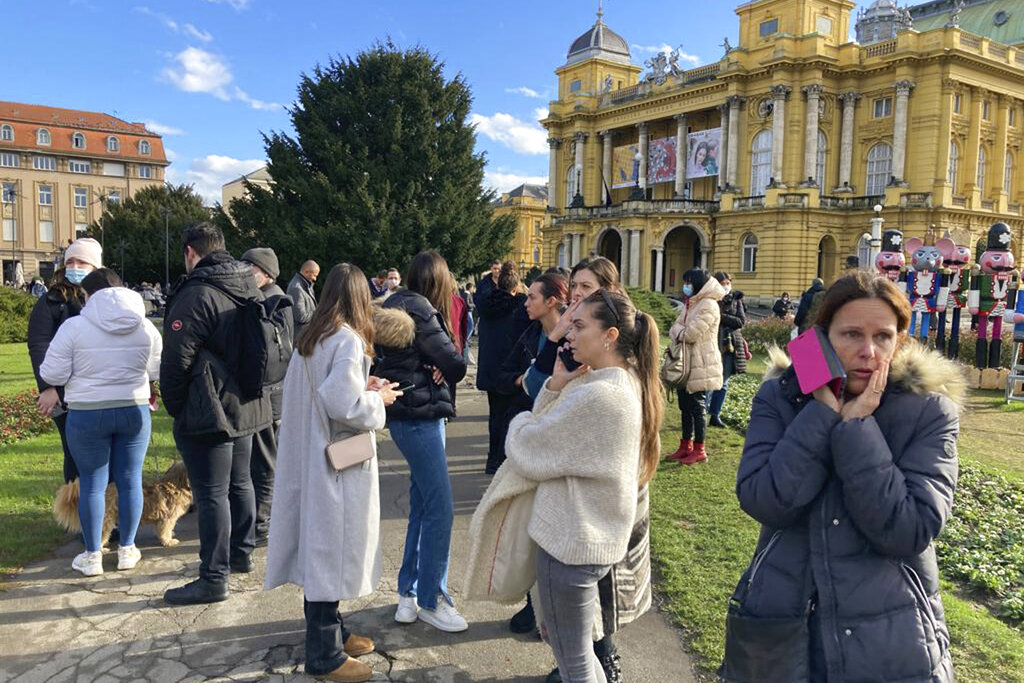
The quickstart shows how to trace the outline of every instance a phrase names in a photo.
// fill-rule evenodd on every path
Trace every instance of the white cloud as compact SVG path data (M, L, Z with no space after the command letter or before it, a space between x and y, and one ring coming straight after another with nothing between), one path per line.
M548 153L547 134L544 128L532 122L525 122L511 115L499 112L490 117L475 113L471 115L470 122L476 126L477 132L522 154L540 155Z
M533 112L535 120L539 121L544 119L548 117L549 113L549 109L545 107L537 108Z
M670 54L675 49L663 42L661 45L646 45L632 44L631 47L635 50L639 52L651 54L660 53ZM699 56L689 54L680 50L679 57L681 61L689 62L695 66L700 64L701 60Z
M178 159L178 154L170 148L165 147L164 149L167 159L172 162Z
M549 179L544 176L533 176L504 172L500 171L485 171L484 184L487 187L493 189L498 193L507 192L525 183L533 184L546 185Z
M542 98L545 96L537 91L525 86L522 86L514 88L505 88L506 93L523 95L523 96L531 98Z
M166 136L178 136L186 134L184 130L171 126L161 124L153 120L149 120L145 122L146 128L150 131L159 135Z
M190 23L186 23L183 28L184 33L189 36L197 39L203 42L209 42L213 40L212 34L207 31L199 29Z
M180 184L191 184L209 206L221 201L221 189L224 184L264 166L267 161L260 159L241 160L221 155L209 155L204 157L193 159L188 169L182 174L175 170L173 166L168 168L166 175L169 182Z
M267 102L250 97L245 91L235 86L235 98L249 105L252 109L267 111L274 111L282 108L281 104L274 102Z
M164 77L181 90L188 92L208 93L226 102L231 99L226 87L231 84L233 77L227 64L221 57L194 47L188 47L174 57L180 68L167 67L163 72Z
M154 18L161 22L166 28L176 33L183 34L206 43L213 41L213 35L207 31L198 28L190 23L182 25L170 17L161 13L155 11L146 6L136 6L134 11Z
M208 2L214 4L224 4L228 5L237 11L240 11L246 9L250 3L250 0L205 0Z

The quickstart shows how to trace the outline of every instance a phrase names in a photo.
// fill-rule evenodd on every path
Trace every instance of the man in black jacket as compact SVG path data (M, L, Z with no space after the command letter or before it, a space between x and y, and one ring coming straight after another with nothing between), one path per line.
M811 287L802 294L795 318L794 323L797 327L800 334L813 325L815 321L817 308L814 304L816 296L819 302L823 299L825 290L822 278L815 278L812 282Z
M250 471L252 435L273 422L269 396L246 400L240 393L235 370L239 359L239 300L261 297L249 266L235 260L225 249L221 230L208 223L198 223L185 228L183 243L187 276L168 305L164 325L164 350L160 368L161 394L167 411L174 419L174 439L185 463L197 509L200 544L200 578L184 586L166 591L163 598L170 604L194 604L221 601L228 597L228 572L245 573L253 570L251 554L254 547L255 503Z

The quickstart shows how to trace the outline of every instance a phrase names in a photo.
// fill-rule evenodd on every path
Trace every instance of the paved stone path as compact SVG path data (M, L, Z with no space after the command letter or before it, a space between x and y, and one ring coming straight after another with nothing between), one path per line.
M198 547L194 513L181 519L175 532L182 542L175 548L160 548L149 526L140 529L139 545L144 559L133 572L116 572L116 553L105 554L105 575L88 579L70 569L70 561L82 548L75 540L47 559L32 565L0 590L0 682L91 681L102 683L204 681L309 681L302 673L304 627L301 590L291 587L262 591L265 549L256 550L257 572L230 579L232 595L228 601L208 606L170 607L161 601L163 591L197 575ZM444 634L424 624L401 625L393 621L396 576L401 560L408 500L408 468L391 441L382 445L380 470L385 579L377 592L365 599L342 605L348 627L375 640L379 651L363 659L376 670L375 681L454 683L473 681L541 681L555 663L548 647L533 636L513 636L506 627L515 608L458 601L462 570L467 559L469 519L490 478L481 474L486 454L487 398L463 384L460 388L460 417L449 425L448 447L456 514L452 553L452 590L471 627L463 634ZM652 612L622 632L618 638L626 681L691 683L696 680L678 635L661 614Z

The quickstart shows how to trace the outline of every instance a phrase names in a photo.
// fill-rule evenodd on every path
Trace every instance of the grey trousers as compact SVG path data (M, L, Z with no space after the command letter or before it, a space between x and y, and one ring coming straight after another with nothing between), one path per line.
M564 565L538 547L536 564L538 589L549 643L554 653L562 679L566 683L608 683L603 669L593 650L593 627L600 610L597 584L610 570L611 566L583 565Z

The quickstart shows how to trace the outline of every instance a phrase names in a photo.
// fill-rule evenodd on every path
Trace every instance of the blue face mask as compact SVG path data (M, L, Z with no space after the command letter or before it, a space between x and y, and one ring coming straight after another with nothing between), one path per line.
M77 268L67 268L65 272L65 278L73 284L80 285L84 278L88 275L89 271L85 269Z
M682 292L687 297L693 296L693 286L688 283L683 285Z

